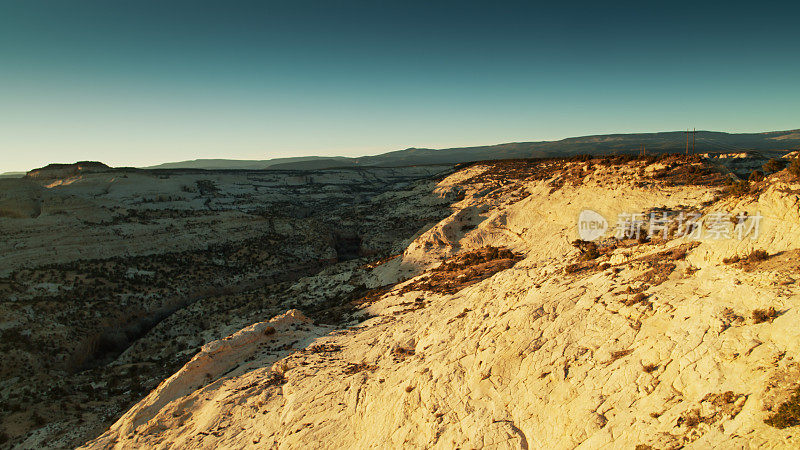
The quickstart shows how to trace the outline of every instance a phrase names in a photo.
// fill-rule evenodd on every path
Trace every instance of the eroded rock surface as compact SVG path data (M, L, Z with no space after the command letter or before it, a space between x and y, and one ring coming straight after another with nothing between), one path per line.
M86 174L53 182L43 191L42 214L35 219L5 219L0 224L36 223L30 235L14 234L20 253L6 256L12 275L4 280L4 334L20 343L4 354L3 405L26 405L3 415L3 425L20 447L79 445L89 448L408 447L441 448L797 448L800 442L792 420L765 421L785 411L800 376L800 339L796 256L800 248L800 184L784 171L741 189L730 167L758 167L746 154L733 165L696 157L635 158L621 157L504 161L463 165L442 178L434 173L368 172L265 174L170 174L165 180L154 174ZM709 218L719 211L762 217L758 234L720 239L675 236L672 227L654 235L615 237L620 214L693 212ZM122 229L138 243L125 259L84 261L64 242L54 267L37 266L35 244L47 224L109 235ZM70 336L91 336L91 317L118 317L144 325L120 331L129 342L119 351L106 352L92 367L69 368L67 355L76 354ZM594 245L578 241L577 218L587 208L606 218L611 227ZM51 217L78 211L104 225L70 225ZM39 381L21 380L22 367L40 366ZM57 386L62 392L20 388L41 385ZM86 293L92 300L82 305L70 292ZM255 234L249 224L262 224L271 234ZM166 312L154 323L139 322L160 311ZM64 353L60 364L41 356ZM56 213L56 205L71 205L68 213ZM99 342L116 342L118 332ZM107 276L122 272L125 282Z
M339 279L354 280L369 260L399 254L418 231L450 214L449 201L433 193L437 175L450 167L300 171L151 171L72 165L45 168L23 179L0 180L0 295L0 445L25 441L27 446L74 447L98 435L134 404L193 357L203 345L304 303L317 305L305 311L313 318L329 324L349 320L347 306L333 314L320 312L368 289L363 282L330 288ZM306 286L314 279L325 280L317 287L299 288L309 300L303 301L288 291L294 286Z
M360 271L321 274L300 281L292 291L308 309L315 303L304 295L357 281L375 289L353 303L359 307L350 326L334 332L309 326L304 335L313 341L282 358L232 346L223 360L240 362L234 371L195 389L195 381L182 384L183 396L167 403L155 415L146 398L86 448L246 447L427 448L690 448L798 447L800 439L796 429L771 427L764 422L796 387L800 355L797 265L774 263L800 247L800 186L780 173L766 180L753 195L729 197L722 180L693 161L678 161L627 160L540 162L534 167L476 164L462 169L438 183L437 193L456 202L451 215L418 235L401 254ZM764 217L758 239L714 239L662 238L621 240L602 246L590 257L571 244L577 237L576 218L587 207L614 222L620 213L665 210L758 212ZM486 258L458 257L476 252L484 254L488 245L522 256L473 283L461 265L466 260L486 265ZM192 368L191 362L147 397L173 398L171 386ZM755 250L766 250L768 258L738 265L721 262L735 254L746 257ZM693 175L698 182L678 182L672 171ZM451 273L452 284L425 282Z

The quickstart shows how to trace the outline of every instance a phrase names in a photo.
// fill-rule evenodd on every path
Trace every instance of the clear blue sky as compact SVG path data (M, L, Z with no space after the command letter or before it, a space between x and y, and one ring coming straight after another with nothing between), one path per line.
M300 1L0 0L0 171L25 170L51 162L98 160L114 165L142 165L197 158L261 159L298 155L364 155L411 147L443 147L552 139L591 134L697 129L745 132L800 128L800 6L767 2L695 4L637 2L628 4L557 2L544 6L530 3L464 2Z

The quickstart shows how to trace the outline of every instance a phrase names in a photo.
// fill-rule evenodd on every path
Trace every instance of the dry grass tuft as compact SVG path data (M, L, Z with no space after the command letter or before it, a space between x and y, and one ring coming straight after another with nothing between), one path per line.
M754 263L767 260L771 257L766 251L758 249L753 251L745 257L741 257L737 255L723 259L722 262L727 265L731 264L740 263Z
M350 375L358 373L364 371L373 371L377 369L377 365L370 364L363 362L359 363L348 363L347 367L343 371L343 375Z
M726 307L722 312L722 316L724 323L724 327L723 331L728 328L735 323L740 324L745 321L744 317L735 313L733 309Z
M762 250L754 250L754 251L750 253L747 257L748 262L763 261L769 259L769 255L766 251Z
M306 349L306 352L315 354L318 353L330 353L340 351L342 347L336 344L317 344L311 346Z
M689 428L693 428L698 426L702 420L699 409L694 409L684 413L679 417L677 421L677 425L679 426L683 425Z
M754 323L758 324L766 322L770 322L780 315L774 307L770 307L766 309L758 309L753 311L752 316Z
M685 412L677 419L677 426L683 425L690 428L696 427L701 423L712 425L736 417L742 410L747 397L745 394L737 394L732 391L727 391L719 394L711 393L707 394L700 402L705 405ZM705 415L700 412L705 411Z
M286 381L285 377L284 377L283 373L277 372L271 372L264 384L268 386L277 386L285 383Z
M658 369L660 366L657 364L647 364L643 366L643 371L647 373L651 373Z
M611 353L611 362L615 361L632 353L634 349L625 349L627 350L622 350L616 351Z
M415 349L411 348L402 347L398 347L392 350L393 358L396 363L408 357L415 355Z

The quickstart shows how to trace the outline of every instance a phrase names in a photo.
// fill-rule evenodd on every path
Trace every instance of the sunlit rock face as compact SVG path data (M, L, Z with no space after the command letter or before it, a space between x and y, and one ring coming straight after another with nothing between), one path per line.
M107 172L112 169L103 163L94 161L84 161L71 164L62 164L56 163L47 165L47 166L29 171L24 178L39 180L52 180L68 178L84 174L103 172Z
M241 448L245 447L450 448L635 448L798 447L800 437L785 414L800 372L799 308L800 184L785 172L775 173L746 192L731 196L729 165L697 157L637 158L609 157L479 163L389 184L379 192L366 192L364 177L320 191L318 183L334 184L330 173L298 174L254 191L277 199L265 217L249 219L276 234L261 241L233 240L206 253L173 253L157 267L147 265L148 254L123 261L132 284L125 301L131 303L145 286L161 284L160 271L169 274L171 285L190 286L207 277L216 282L139 334L125 348L68 373L47 372L52 379L92 386L112 401L102 403L105 416L82 428L67 414L17 441L26 447L56 443L94 448ZM142 205L191 204L211 217L245 217L241 209L259 202L232 194L242 187L221 177L197 186L195 175L149 181L188 187L164 191L112 185L105 194L134 209L135 199L169 191L174 198ZM732 237L717 240L711 221L681 233L679 224L648 234L650 213L677 218L680 212L709 218L723 210L731 213L725 224ZM761 217L758 232L736 237L734 216ZM580 238L581 219L602 224L603 234L590 241ZM313 260L317 269L291 276L278 269ZM16 309L5 306L35 337L44 335ZM10 293L34 288L20 277L8 279ZM54 289L52 280L26 272L39 290ZM281 191L300 187L307 200L290 202ZM70 330L67 321L52 313L49 329ZM639 229L620 221L632 214L647 218ZM176 238L192 229L189 218L179 219ZM352 203L343 206L338 188L351 193ZM64 394L68 401L86 401L80 392ZM253 272L231 270L242 260ZM174 266L202 275L186 278Z

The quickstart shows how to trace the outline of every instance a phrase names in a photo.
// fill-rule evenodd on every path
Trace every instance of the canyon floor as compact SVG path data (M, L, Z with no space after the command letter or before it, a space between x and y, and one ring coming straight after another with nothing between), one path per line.
M110 448L374 447L475 448L795 448L799 446L800 317L800 184L787 170L739 182L768 159L760 154L731 155L626 157L620 156L493 161L458 165L311 171L148 171L91 167L37 172L0 183L1 276L0 425L5 447ZM595 242L580 240L578 220L586 209L607 220L609 229ZM651 234L647 220L672 218ZM619 217L643 217L621 226ZM703 218L686 226L685 217Z

